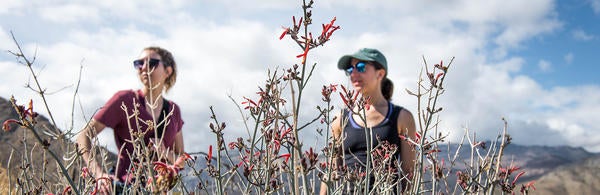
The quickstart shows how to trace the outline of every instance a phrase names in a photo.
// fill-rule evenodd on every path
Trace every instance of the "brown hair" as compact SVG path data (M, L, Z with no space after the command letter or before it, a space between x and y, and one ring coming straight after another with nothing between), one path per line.
M394 86L392 81L388 78L387 77L387 70L380 64L374 61L372 61L372 62L377 70L382 69L384 69L386 72L384 77L381 82L381 91L384 97L387 101L391 101L391 99L393 95L393 90Z
M386 77L385 76L381 82L381 91L383 95L386 100L391 101L391 98L393 94L393 87L394 89L393 83L390 79Z
M166 79L164 84L165 86L165 90L167 91L175 84L177 76L177 66L174 58L171 52L163 48L155 46L151 46L143 49L143 51L152 51L158 54L161 58L161 60L165 68L169 66L171 66L173 71L172 72Z

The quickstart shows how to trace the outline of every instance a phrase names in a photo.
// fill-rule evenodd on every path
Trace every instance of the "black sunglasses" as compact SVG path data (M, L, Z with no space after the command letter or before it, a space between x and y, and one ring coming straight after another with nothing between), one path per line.
M361 61L355 64L357 65L354 66L349 66L345 71L347 72L345 72L347 76L351 75L355 68L359 73L364 73L366 70L366 62Z
M143 66L146 60L147 59L138 59L133 61L133 64L136 69L141 69ZM148 61L150 70L151 69L154 68L159 64L160 60L161 59L157 59L151 58Z

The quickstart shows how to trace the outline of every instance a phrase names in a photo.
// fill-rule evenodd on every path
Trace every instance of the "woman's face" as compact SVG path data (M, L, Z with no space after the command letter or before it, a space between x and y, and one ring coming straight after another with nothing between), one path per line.
M138 67L138 75L142 83L145 87L150 89L157 87L162 89L165 81L172 72L172 67L165 67L162 60L161 56L155 52L150 50L144 50L136 60L142 60L143 65Z
M372 62L367 62L365 67L364 72L357 71L357 64L362 61L352 58L350 64L354 67L352 71L349 75L350 80L354 88L359 91L363 93L375 90L378 90L379 84L385 73L384 69L377 70Z

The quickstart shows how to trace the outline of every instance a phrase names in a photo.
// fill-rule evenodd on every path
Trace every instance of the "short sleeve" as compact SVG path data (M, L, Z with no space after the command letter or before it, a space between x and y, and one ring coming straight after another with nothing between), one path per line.
M180 132L182 129L184 122L182 118L180 109L178 105L174 103L173 102L174 110L174 114L176 121L176 132Z
M122 120L126 118L124 112L121 107L124 101L132 101L131 98L135 97L129 94L133 93L130 91L119 91L109 99L103 107L101 107L99 111L95 114L93 118L97 121L102 123L108 127L113 128L117 127Z

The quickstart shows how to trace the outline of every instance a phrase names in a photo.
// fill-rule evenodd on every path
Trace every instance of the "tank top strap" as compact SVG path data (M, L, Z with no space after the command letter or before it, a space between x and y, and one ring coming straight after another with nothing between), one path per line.
M400 112L403 108L403 107L395 105L390 102L388 102L388 111L386 114L385 119L375 126L376 127L390 123L395 126L396 124L397 126L397 120ZM345 108L342 114L342 118L347 119L348 119L348 124L346 125L351 125L352 127L361 129L362 127L358 125L358 124L354 119L351 114L349 109Z
M393 110L390 115L388 119L390 119L391 124L395 126L397 126L397 123L400 112L404 109L403 107L396 105L390 103L391 107Z

